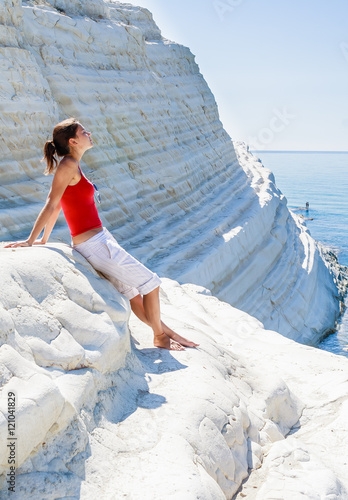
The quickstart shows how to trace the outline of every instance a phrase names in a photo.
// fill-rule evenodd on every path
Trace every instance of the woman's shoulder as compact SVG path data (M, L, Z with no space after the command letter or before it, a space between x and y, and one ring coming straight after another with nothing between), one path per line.
M60 162L57 167L55 171L55 178L60 179L64 179L68 178L70 183L73 178L78 176L79 174L79 163L74 158L68 157L64 157Z

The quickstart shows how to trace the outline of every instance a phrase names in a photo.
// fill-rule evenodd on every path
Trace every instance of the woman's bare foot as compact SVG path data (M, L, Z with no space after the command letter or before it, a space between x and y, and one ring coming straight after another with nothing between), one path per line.
M170 328L162 321L160 327L163 333L165 333L167 338L165 338L162 334L160 335L161 339L158 339L158 343L156 337L154 343L156 347L161 347L171 349L170 345L170 341L168 337L176 343L181 344L181 346L191 347L195 347L199 345L181 336L175 332ZM151 327L151 323L147 317L144 309L143 298L140 294L130 300L132 310L138 318L146 324ZM157 345L156 345L157 343L161 345ZM162 345L163 343L166 345Z
M178 342L174 341L167 336L163 331L161 334L154 337L154 346L159 348L163 348L171 350L185 350L185 347Z
M200 345L198 344L197 344L181 336L175 332L170 328L162 322L163 330L166 335L170 338L184 346L189 347L196 347Z

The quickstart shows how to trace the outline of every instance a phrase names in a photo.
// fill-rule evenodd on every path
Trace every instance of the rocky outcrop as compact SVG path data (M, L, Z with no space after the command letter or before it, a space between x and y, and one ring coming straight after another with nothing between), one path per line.
M264 328L258 320L214 297L205 288L164 279L161 295L162 313L166 322L181 334L199 343L199 348L178 352L153 349L151 330L132 316L128 327L129 303L77 253L65 245L0 250L2 276L0 322L3 342L0 348L1 395L0 410L0 498L27 499L48 498L161 500L170 497L181 499L196 498L210 499L243 498L262 500L276 496L288 500L302 496L309 500L325 496L338 500L347 500L347 359L297 343ZM16 460L15 492L8 491L10 449L3 443L13 443ZM15 428L8 426L10 414L15 414Z
M54 247L8 250L2 248L0 263L2 282L0 293L0 330L1 336L0 359L1 407L0 430L1 435L0 460L0 470L3 485L9 468L8 459L8 448L4 445L8 437L15 436L18 445L15 455L17 468L24 464L30 468L35 457L45 443L64 430L75 420L84 402L108 385L106 378L101 376L124 366L130 347L128 327L129 303L115 291L110 283L99 278L97 274L78 253L73 252L66 244ZM13 394L16 401L14 417L15 434L8 434L8 394Z

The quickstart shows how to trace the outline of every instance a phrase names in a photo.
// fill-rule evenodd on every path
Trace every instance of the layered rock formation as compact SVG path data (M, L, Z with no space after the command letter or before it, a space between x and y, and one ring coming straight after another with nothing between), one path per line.
M302 342L315 344L325 331L333 327L338 313L337 290L309 233L288 211L285 198L276 188L272 174L241 144L233 143L222 127L214 98L188 49L163 38L147 10L113 2L93 1L11 2L2 0L2 103L1 115L3 133L0 178L1 184L0 237L6 239L27 235L47 195L51 179L42 176L41 149L56 122L68 116L75 115L92 131L96 147L86 155L86 173L95 180L102 195L102 219L119 241L136 256L163 276L208 287L215 295L257 317L266 326ZM62 217L53 236L69 243L69 236Z

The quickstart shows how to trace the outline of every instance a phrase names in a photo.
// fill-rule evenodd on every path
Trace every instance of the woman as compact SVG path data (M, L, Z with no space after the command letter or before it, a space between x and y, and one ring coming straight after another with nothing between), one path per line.
M123 249L101 223L94 200L94 186L82 173L79 163L84 153L93 146L90 133L74 117L58 123L53 131L53 140L45 143L44 150L44 158L47 163L45 174L54 173L52 185L45 204L39 215L27 240L9 244L6 248L23 247L46 243L62 208L72 236L72 246L86 258L94 268L110 280L117 289L129 299L133 312L154 331L154 346L174 350L183 350L184 346L193 347L198 345L180 336L163 323L160 318L159 291L160 279ZM40 241L36 241L43 229L44 233ZM58 164L55 155L63 158Z

